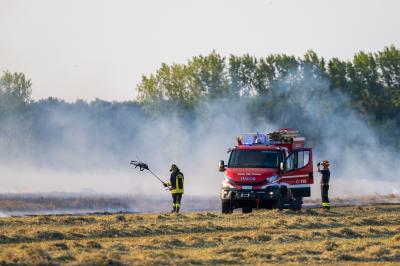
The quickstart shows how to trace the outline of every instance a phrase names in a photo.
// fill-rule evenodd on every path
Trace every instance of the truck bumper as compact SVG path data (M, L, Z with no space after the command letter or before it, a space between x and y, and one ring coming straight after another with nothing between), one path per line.
M270 186L265 189L244 190L228 189L221 189L221 200L232 200L234 205L236 208L252 206L253 207L259 207L263 205L267 205L276 201L278 198L280 191L280 186Z

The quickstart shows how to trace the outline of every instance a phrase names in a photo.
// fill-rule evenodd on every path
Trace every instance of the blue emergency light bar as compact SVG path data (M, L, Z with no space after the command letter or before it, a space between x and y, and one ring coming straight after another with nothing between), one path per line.
M304 147L305 143L305 138L300 136L298 131L293 130L285 128L278 131L267 134L258 133L242 133L237 140L238 140L238 145L270 145L285 144L289 144L296 143L296 145L300 147Z
M262 134L257 132L258 133L245 133L241 134L241 140L243 145L255 145L259 144L266 145L270 144L270 142L269 138L266 134Z

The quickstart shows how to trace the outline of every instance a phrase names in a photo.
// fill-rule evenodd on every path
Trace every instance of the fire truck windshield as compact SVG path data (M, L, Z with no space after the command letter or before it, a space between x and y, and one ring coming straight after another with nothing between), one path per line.
M280 155L278 151L268 150L233 150L229 160L228 167L237 168L278 168Z

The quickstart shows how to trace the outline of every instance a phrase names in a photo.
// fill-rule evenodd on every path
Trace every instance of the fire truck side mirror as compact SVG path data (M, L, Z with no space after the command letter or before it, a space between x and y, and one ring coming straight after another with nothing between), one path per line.
M284 172L284 163L282 162L280 162L280 164L279 168L281 172Z
M223 160L220 160L219 163L219 170L220 172L224 172L225 170L225 165Z

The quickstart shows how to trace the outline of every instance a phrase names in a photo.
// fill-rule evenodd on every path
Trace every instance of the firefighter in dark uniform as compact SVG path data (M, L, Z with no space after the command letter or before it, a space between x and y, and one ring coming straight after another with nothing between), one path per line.
M166 183L164 183L164 186L169 188L171 192L173 201L173 208L171 212L179 213L180 208L182 196L184 192L184 177L177 165L173 164L172 163L170 170L171 174L170 178L170 182Z
M321 191L322 207L327 210L331 209L330 208L330 204L328 195L329 187L330 173L329 166L330 164L328 160L325 160L321 163L319 163L317 164L318 170L321 174ZM322 164L323 169L321 170L320 168Z

